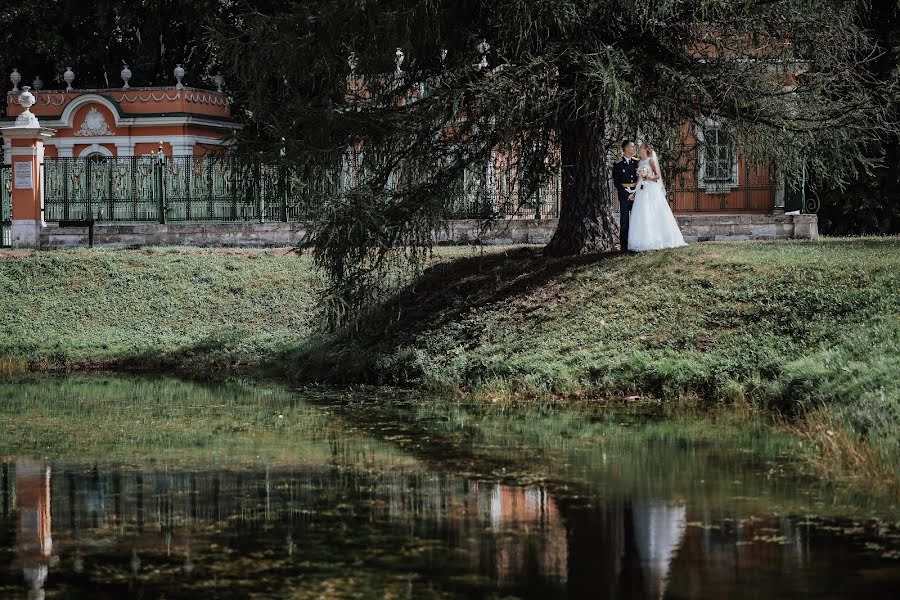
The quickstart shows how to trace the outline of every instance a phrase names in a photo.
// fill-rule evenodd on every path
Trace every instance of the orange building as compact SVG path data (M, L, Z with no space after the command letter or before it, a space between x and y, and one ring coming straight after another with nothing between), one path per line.
M180 84L169 87L69 90L46 91L30 89L36 100L30 111L39 118L42 126L57 131L45 144L46 157L140 156L155 152L162 141L164 154L178 156L201 154L227 143L239 126L232 118L228 96L224 92L185 87ZM15 89L7 93L6 116L11 120L24 112L19 103L20 91ZM11 147L8 139L4 145L7 162Z

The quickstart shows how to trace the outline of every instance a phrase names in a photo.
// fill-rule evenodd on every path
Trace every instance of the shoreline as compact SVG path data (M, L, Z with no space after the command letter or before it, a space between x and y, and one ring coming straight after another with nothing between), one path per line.
M309 259L277 250L238 250L227 252L194 248L49 252L20 255L0 251L0 298L9 309L0 319L0 376L104 372L172 376L195 380L250 380L288 385L353 384L386 385L503 403L512 401L603 402L640 393L665 404L703 413L714 407L761 417L811 444L808 460L828 478L898 489L900 394L900 297L900 237L807 242L702 244L634 257L600 255L559 260L544 260L534 248L487 249L439 248L432 267L384 305L356 332L326 335L317 331L319 279Z

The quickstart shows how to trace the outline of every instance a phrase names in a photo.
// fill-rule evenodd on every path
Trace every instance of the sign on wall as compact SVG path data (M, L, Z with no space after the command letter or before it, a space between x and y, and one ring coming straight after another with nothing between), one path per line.
M33 189L33 166L31 161L20 161L14 163L14 189Z

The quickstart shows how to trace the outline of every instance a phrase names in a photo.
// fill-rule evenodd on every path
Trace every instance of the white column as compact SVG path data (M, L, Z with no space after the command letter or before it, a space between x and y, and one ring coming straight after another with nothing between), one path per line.
M116 143L116 153L118 157L129 157L134 155L134 151L135 145L133 141L126 141L128 142Z
M189 156L193 154L194 140L187 138L179 138L171 142L172 146L172 152L173 156Z
M785 213L785 173L781 168L776 167L774 176L775 178L775 194L773 210L773 214L780 215Z
M57 156L60 158L72 158L74 150L74 143L75 142L61 139L56 142Z

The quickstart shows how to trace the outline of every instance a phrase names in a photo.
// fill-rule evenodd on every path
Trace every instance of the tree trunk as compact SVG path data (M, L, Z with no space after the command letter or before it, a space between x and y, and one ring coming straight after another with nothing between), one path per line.
M606 163L605 133L602 118L598 122L582 117L571 121L564 126L560 135L562 171L562 189L559 222L556 232L544 251L547 256L569 256L594 251L606 251L618 248L618 225L613 217Z

